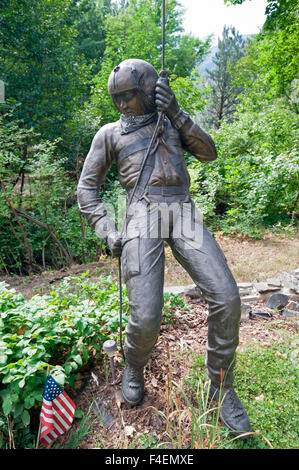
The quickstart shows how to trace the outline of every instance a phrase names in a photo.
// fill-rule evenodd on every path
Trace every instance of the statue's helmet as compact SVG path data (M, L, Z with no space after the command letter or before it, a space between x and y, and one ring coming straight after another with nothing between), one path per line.
M108 80L108 93L113 96L113 95L132 90L137 90L141 92L144 97L146 97L149 103L154 104L155 88L156 82L158 78L158 74L155 68L149 63L140 59L126 59L113 69Z

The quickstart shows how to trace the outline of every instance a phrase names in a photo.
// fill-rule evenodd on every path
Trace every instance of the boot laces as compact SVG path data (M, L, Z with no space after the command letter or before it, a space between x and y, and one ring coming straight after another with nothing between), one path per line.
M141 369L136 367L128 366L127 372L128 374L128 381L130 382L130 386L133 387L139 387L141 384L143 380L142 367Z

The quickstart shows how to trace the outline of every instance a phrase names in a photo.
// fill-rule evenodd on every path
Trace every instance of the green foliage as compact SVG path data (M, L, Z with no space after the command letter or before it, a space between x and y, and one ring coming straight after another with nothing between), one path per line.
M244 106L250 106L256 109L260 109L266 104L273 102L276 98L285 97L296 113L298 113L298 90L294 90L298 76L298 22L297 11L298 5L296 0L268 0L268 4L266 8L266 13L267 17L261 33L256 36L253 40L249 41L245 57L240 62L236 70L235 79L236 84L242 84L245 89L244 97L245 99ZM236 2L228 0L232 3Z
M0 238L0 269L12 271L22 267L26 263L30 270L35 262L45 265L62 266L71 259L76 260L89 260L87 253L94 257L96 249L96 236L80 216L76 200L76 180L66 171L65 166L66 159L57 154L57 141L53 142L41 140L39 135L32 129L27 129L22 126L22 122L11 119L11 112L0 116L0 186L2 190L0 194L0 223L2 228Z
M0 437L3 441L2 445L6 446L6 422L7 416L12 421L15 432L15 443L17 447L30 447L34 441L32 419L40 409L47 368L50 364L50 373L61 386L68 384L73 388L77 373L91 365L92 361L100 355L103 343L108 337L118 341L119 333L119 296L118 285L110 277L102 278L97 282L88 281L88 271L79 277L65 278L49 295L35 296L27 302L21 294L16 294L14 289L9 289L4 282L0 283L0 412L3 417L3 422L0 426ZM182 299L173 295L165 295L165 323L170 326L175 308L186 308ZM127 324L129 311L126 289L123 288L123 330ZM83 420L82 424L81 435L88 432L88 420ZM69 443L72 448L75 444Z
M101 249L96 236L78 211L76 200L76 187L82 165L94 135L101 125L117 120L119 116L107 91L107 79L113 67L123 59L135 57L150 61L159 71L161 66L161 0L130 0L114 3L109 0L53 0L14 1L2 0L0 23L0 79L5 81L6 102L0 108L0 271L26 273L41 267L59 268L68 263L94 261ZM298 185L296 134L298 107L297 51L298 35L297 2L293 0L268 0L266 10L267 18L261 33L249 42L244 55L235 67L236 58L244 53L240 39L234 31L226 29L217 61L219 73L211 72L214 83L204 89L195 69L209 49L210 39L203 41L183 32L182 24L184 11L177 0L166 0L166 69L171 72L170 83L182 108L194 116L210 101L205 113L201 112L201 124L215 139L219 155L217 162L201 166L194 158L188 157L192 193L211 226L229 233L240 231L251 236L261 236L263 228L286 224L291 227L298 217ZM114 163L101 190L104 201L114 206L122 192L117 183L117 167ZM244 0L226 0L232 4L241 4ZM213 129L221 123L222 128L218 133ZM236 95L240 103L236 112Z
M73 386L76 378L76 372L87 366L95 356L100 354L103 342L109 337L117 338L119 326L119 305L118 288L109 277L93 284L86 280L87 273L79 278L67 278L47 296L36 296L26 302L22 295L7 287L4 282L0 283L0 330L1 334L0 353L0 391L1 413L5 416L10 416L14 424L14 430L28 428L34 407L40 407L45 381L45 370L50 363L50 373L62 386L67 383ZM125 327L127 321L128 305L124 291L123 319ZM15 438L16 445L20 443L17 436ZM0 431L5 434L5 425Z
M296 80L298 56L297 50L298 34L295 2L291 0L280 1L269 0L266 11L267 19L262 32L248 42L244 55L232 71L233 85L244 89L238 96L239 104L233 117L234 121L231 125L228 119L223 121L220 130L212 132L218 151L218 160L204 168L192 159L189 165L192 173L192 192L208 221L213 227L228 233L240 232L248 236L261 237L265 228L285 225L294 226L298 217L298 185L299 181L298 152L298 84ZM228 3L241 4L244 0L229 0Z
M164 296L164 305L162 313L163 318L163 322L167 327L171 325L174 321L174 316L176 309L179 309L188 310L189 308L182 299L178 296L174 294L170 293L165 293Z
M16 117L23 119L28 127L33 126L41 133L44 138L53 139L62 135L67 120L72 116L74 109L79 107L81 99L88 92L89 68L77 53L75 44L76 30L69 22L69 11L71 0L27 0L20 2L16 0L2 0L1 5L0 32L0 75L5 84L5 93L7 98L13 98L23 105L16 109Z
M269 441L274 448L298 448L298 398L297 394L298 384L298 364L294 355L295 341L288 344L281 344L273 345L269 348L250 348L247 352L238 355L238 364L236 372L236 388L245 402L251 421L254 430L258 429ZM236 447L252 447L259 448L268 447L264 441L254 436L253 441L247 445L237 442Z
M78 430L70 432L70 436L67 443L63 446L63 449L77 449L82 442L88 434L92 425L96 420L97 418L91 421L91 413L93 401L86 414L83 411L76 409L74 418L78 417L82 419L79 426ZM60 445L54 443L53 448L62 448ZM77 411L77 414L80 416L75 416Z
M202 85L202 81L200 77L199 78L194 70L190 75L190 77L178 77L174 76L170 77L170 86L175 94L178 101L182 109L186 110L192 117L199 111L203 108L206 102L204 96Z
M219 427L218 423L219 413L219 406L215 407L210 406L209 393L209 384L204 382L202 378L198 376L198 371L197 369L195 378L192 373L179 384L174 381L169 381L166 390L168 407L166 414L159 410L159 414L166 422L166 431L163 435L170 441L159 443L158 447L163 448L182 449L186 448L197 449L210 449L217 448L219 437Z
M190 163L191 175L191 191L202 212L206 215L210 223L219 229L229 233L239 231L247 235L259 236L260 229L281 222L289 223L293 221L298 209L298 190L299 178L298 155L298 118L290 109L286 108L284 103L279 101L260 112L251 111L239 113L238 118L234 123L225 125L215 132L213 136L218 150L218 159L210 165L203 166L194 160Z
M275 29L276 27L283 28L292 22L296 19L298 4L297 0L267 0L267 5L265 10L266 20L262 29L267 30ZM224 0L224 3L235 5L242 4L247 0Z
M87 63L92 65L92 73L95 73L99 71L105 48L106 42L106 19L107 15L112 13L113 7L110 0L82 0L79 2L73 0L70 10L70 22L72 22L77 33L75 40L77 47L78 53L83 55Z
M128 447L130 449L154 449L158 447L158 443L157 438L154 433L150 432L149 434L139 434L138 437L134 438L132 442Z
M161 61L161 0L131 0L122 4L112 4L107 0L60 1L36 0L19 4L2 0L0 43L0 78L5 81L6 102L1 105L1 161L3 170L1 175L0 214L1 239L0 250L0 270L7 272L26 273L41 266L58 268L68 263L93 261L99 252L97 238L78 211L76 200L76 187L82 164L94 135L101 125L118 118L118 114L107 92L107 79L115 63L132 56L143 58L151 62L159 69ZM204 106L202 94L198 86L198 77L191 72L195 64L200 61L209 48L209 40L203 41L182 33L182 9L176 0L168 0L167 5L166 63L172 74L171 83L183 108L193 114ZM111 194L112 204L115 204L115 182L117 178L117 168L114 164L100 193ZM94 74L92 101L88 101L92 74ZM145 29L148 33L145 41Z
M264 103L271 102L275 99L281 97L286 97L293 108L297 112L298 101L294 93L294 82L297 78L298 74L298 54L296 50L298 42L298 27L295 25L289 25L286 29L273 32L265 32L249 43L246 56L241 60L236 72L235 82L243 85L245 89L244 96L246 99L244 103L244 108L250 105L256 109L263 107Z

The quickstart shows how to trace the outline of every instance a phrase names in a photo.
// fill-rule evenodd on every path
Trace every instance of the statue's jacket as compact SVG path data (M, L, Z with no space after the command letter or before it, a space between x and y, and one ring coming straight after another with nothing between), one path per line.
M120 184L129 192L134 186L145 154L155 129L156 122L154 121L131 132L125 133L122 127L121 120L105 125L98 131L94 138L89 152L84 163L78 186L78 202L81 212L86 216L88 223L96 229L104 220L108 220L107 213L99 195L99 190L113 161L117 163ZM154 167L148 183L150 187L167 187L168 189L182 187L189 188L190 180L184 157L184 150L203 163L217 159L217 152L212 138L201 129L190 117L187 113L181 110L173 120L165 119L163 136L153 145L154 161Z

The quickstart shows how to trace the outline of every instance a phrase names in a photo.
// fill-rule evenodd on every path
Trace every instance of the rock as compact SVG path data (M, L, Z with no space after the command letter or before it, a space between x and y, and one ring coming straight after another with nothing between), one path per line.
M104 426L110 426L114 419L114 415L110 410L110 406L105 403L104 403L100 401L102 400L98 399L93 403L92 407L94 411L99 417Z
M238 283L237 285L239 289L245 289L253 287L253 284L248 282L244 282L242 283Z
M250 289L245 290L245 288L243 291L243 289L239 291L239 294L241 297L248 296L251 294L252 294L252 290Z
M280 310L281 309L284 307L285 307L289 300L289 298L287 295L279 293L275 293L270 296L266 304L266 307L269 308L274 309L276 308Z
M242 297L242 301L246 303L247 302L256 302L260 300L260 297L255 295L248 295L250 296L246 296Z
M283 318L286 319L295 318L299 318L299 312L295 311L296 310L284 309L283 312Z
M299 268L298 268L292 272L292 275L296 277L297 280L299 280Z
M272 314L267 312L257 311L253 311L255 312L250 312L250 317L252 318L257 317L261 317L267 319L268 319L272 318Z
M164 293L179 295L185 294L184 293L184 289L185 291L186 286L168 286L164 288Z
M241 317L240 322L242 323L248 321L250 317L250 312L251 314L252 309L251 305L241 303Z
M192 299L199 299L203 298L202 294L200 290L197 286L193 286L195 287L188 288L184 290L183 294L191 298Z
M271 279L267 279L267 284L271 286L280 287L282 286L281 281L279 278L269 278Z
M253 285L252 283L248 283L244 282L245 283L238 283L237 285L239 292L240 296L243 296L252 294Z
M288 289L293 290L297 293L299 293L299 283L298 279L294 276L285 272L284 272L280 275L280 279L284 286L285 287L290 288Z
M288 309L294 311L299 312L299 303L292 301L288 304Z
M267 293L265 292L280 290L280 287L269 285L265 282L255 283L255 289L260 293Z

